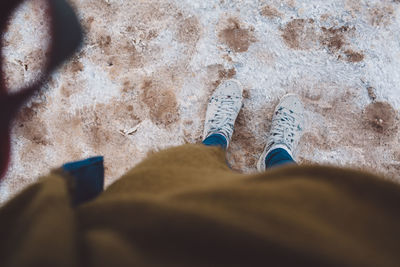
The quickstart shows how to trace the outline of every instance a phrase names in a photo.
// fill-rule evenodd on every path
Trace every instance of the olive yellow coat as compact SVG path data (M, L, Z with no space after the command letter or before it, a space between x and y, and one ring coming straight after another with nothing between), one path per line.
M108 188L94 200L75 207L70 203L74 188L71 178L60 170L56 170L25 190L0 209L0 266L105 266L109 267L124 266L400 266L400 186L394 183L364 172L319 166L287 166L252 175L245 175L234 172L227 167L222 149L200 145L186 145L153 154Z

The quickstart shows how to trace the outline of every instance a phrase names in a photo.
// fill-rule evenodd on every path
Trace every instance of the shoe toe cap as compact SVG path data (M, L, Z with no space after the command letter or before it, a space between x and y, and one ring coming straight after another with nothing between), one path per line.
M242 96L243 92L243 88L239 81L233 80L227 80L217 88L217 90L219 93L220 94L226 95L230 95L234 97Z
M287 94L282 98L280 102L280 106L282 106L297 113L301 113L301 115L304 111L304 107L303 104L300 99L298 95L294 94Z

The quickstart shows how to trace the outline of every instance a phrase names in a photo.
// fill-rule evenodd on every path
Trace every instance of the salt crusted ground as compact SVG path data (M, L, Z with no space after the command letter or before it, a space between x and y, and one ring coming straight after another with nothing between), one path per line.
M200 142L207 101L214 89L225 79L233 77L241 81L245 89L244 107L238 118L236 131L228 155L228 160L235 170L247 173L255 171L255 164L263 148L273 109L280 96L288 92L299 93L306 106L307 127L299 149L298 160L301 164L316 163L356 167L384 174L390 179L400 179L399 111L400 101L400 2L392 0L360 1L354 0L319 1L315 0L258 1L254 0L164 0L160 1L146 0L75 0L71 2L76 7L87 35L83 49L68 63L52 76L45 88L21 111L13 129L13 157L10 171L0 186L0 200L3 202L16 192L64 162L100 154L105 156L106 180L108 185L144 158L148 152L182 144ZM12 90L32 80L40 71L47 45L43 4L36 0L24 5L15 16L4 39L6 46L3 51L7 59L7 82Z

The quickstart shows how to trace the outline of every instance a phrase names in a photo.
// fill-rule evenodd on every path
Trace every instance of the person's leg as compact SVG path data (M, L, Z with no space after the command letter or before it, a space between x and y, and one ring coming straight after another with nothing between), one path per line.
M225 150L227 149L234 130L234 124L242 105L242 97L243 89L239 82L232 80L228 80L221 84L214 92L209 102L207 110L203 135L204 139L202 143L207 146L217 146L222 148Z
M257 167L259 171L264 171L265 169L288 164L295 164L293 157L293 153L295 150L302 135L304 122L304 107L297 95L291 94L284 96L276 108L273 118L270 132L267 140L267 144L258 162Z

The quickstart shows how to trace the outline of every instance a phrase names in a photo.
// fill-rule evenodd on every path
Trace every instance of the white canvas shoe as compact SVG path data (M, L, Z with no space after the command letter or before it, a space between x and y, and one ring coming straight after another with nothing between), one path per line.
M240 110L242 106L242 101L243 87L238 81L234 80L228 80L218 86L209 101L206 116L203 136L203 140L213 134L222 134L226 139L228 148L234 129L234 124Z
M303 132L304 122L304 108L302 103L298 96L294 94L288 94L283 96L275 110L269 135L265 148L257 164L257 169L260 171L266 171L265 161L266 157L270 151L279 148L283 148L293 157L293 153L296 149Z

